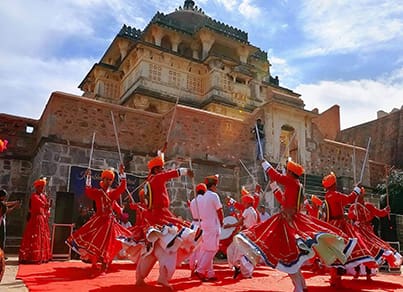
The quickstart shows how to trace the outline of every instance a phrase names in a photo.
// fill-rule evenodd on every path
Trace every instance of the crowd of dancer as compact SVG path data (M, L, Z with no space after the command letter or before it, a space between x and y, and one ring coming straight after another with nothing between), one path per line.
M267 214L260 201L262 189L258 184L252 194L242 187L240 203L229 197L225 200L236 220L232 222L225 222L222 202L218 193L220 175L211 175L195 186L195 196L188 204L193 220L187 221L174 215L170 210L170 199L166 185L169 180L188 175L194 183L194 174L191 168L164 169L164 156L157 156L148 163L149 174L139 192L139 202L132 199L129 207L136 212L136 220L133 226L121 224L121 219L127 222L127 215L123 216L122 209L118 203L121 195L127 190L125 170L122 164L119 168L119 186L112 188L115 172L109 169L102 170L100 186L93 188L90 169L86 172L85 194L96 203L96 212L65 241L86 262L91 263L91 274L105 274L116 257L124 250L125 256L136 263L136 286L146 285L145 280L156 263L160 263L157 283L165 287L172 288L170 282L176 269L185 259L189 261L190 276L203 282L218 281L214 268L214 258L220 249L226 254L234 279L253 277L254 268L258 265L265 265L288 274L296 291L308 291L301 269L317 270L321 266L321 271L330 274L330 286L340 287L342 275L350 274L354 277L366 276L369 281L381 264L386 263L391 267L398 268L401 264L401 255L386 242L376 236L371 225L371 220L376 216L388 216L390 208L379 209L364 200L365 189L358 184L349 195L337 192L337 177L332 173L324 177L322 183L326 191L323 201L315 196L306 199L300 179L304 172L304 167L292 161L288 161L284 172L279 172L266 160L262 160L262 166L269 179L271 191L280 205L279 211L272 215ZM30 197L30 216L24 233L19 256L20 263L45 263L51 259L48 219L51 203L44 192L46 180L40 179L34 182L35 191ZM220 242L220 233L226 230L234 230L224 246ZM343 211L350 204L348 216Z

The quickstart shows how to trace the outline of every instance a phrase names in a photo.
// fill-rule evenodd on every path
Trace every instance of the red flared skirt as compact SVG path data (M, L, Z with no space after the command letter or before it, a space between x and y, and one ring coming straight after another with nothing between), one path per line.
M51 253L50 242L50 229L48 223L48 218L46 215L36 214L32 214L26 226L21 243L19 254L19 263L33 263L38 264L48 262L52 257Z
M329 237L326 240L331 246L333 241L335 246L328 250L339 249L339 254L345 254L349 253L354 245L354 241L349 239L344 233L337 228L311 216L300 213L291 214L284 212L280 212L267 220L239 233L236 237L241 238L260 256L267 265L287 273L295 273L306 261L315 256L314 246L319 244L319 238Z
M106 214L98 215L96 214L85 224L68 238L67 243L75 249L79 251L80 255L86 257L87 255L96 257L101 262L109 264L122 248L121 242L117 240L117 237L122 236L130 236L131 232L117 222L115 218L112 214Z

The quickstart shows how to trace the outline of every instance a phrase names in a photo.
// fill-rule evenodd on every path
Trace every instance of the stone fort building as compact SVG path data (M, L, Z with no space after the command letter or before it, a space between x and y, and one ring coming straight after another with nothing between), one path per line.
M244 185L251 191L258 182L266 189L261 201L274 211L276 206L259 163L256 159L255 138L251 131L259 117L265 124L265 158L275 164L284 163L289 156L307 169L303 181L308 194L322 194L321 179L332 170L338 175L340 191L348 192L354 184L354 177L359 177L365 156L368 137L372 137L368 163L364 168L363 183L369 190L384 179L384 165L392 165L403 168L403 113L400 109L371 122L341 131L337 104L321 114L316 110L306 110L300 94L282 86L278 77L273 77L270 72L271 65L266 52L250 43L246 32L208 17L192 0L185 0L183 6L168 14L157 12L143 31L124 24L98 63L93 66L78 86L83 92L82 96L59 92L53 92L40 119L36 120L4 114L0 114L0 137L9 140L9 149L0 155L0 187L7 189L13 199L23 199L24 207L10 214L8 224L9 246L17 246L23 230L33 181L42 175L49 178L48 192L53 200L51 223L72 223L80 206L90 204L82 195L83 180L82 173L89 165L96 170L117 166L122 159L130 176L129 190L136 197L136 188L147 175L147 163L167 141L166 155L167 167L181 166L194 168L196 184L207 175L220 174L219 192L223 200L225 196L239 197L240 188ZM192 195L192 182L183 178L168 183L174 213L185 218L190 216L186 202ZM91 144L95 132L94 152L90 163ZM354 175L352 164L353 155L356 162ZM116 128L118 140L115 136L114 123Z

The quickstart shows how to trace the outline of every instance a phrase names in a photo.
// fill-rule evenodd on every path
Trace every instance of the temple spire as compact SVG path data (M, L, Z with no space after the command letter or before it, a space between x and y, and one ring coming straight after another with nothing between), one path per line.
M195 4L195 2L191 0L185 0L184 3L184 10L193 10L193 8Z

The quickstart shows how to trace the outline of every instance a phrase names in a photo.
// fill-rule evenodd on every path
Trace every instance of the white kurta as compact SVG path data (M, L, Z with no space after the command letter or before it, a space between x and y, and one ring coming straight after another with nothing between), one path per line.
M201 222L201 226L203 231L202 236L202 241L200 249L200 254L197 261L198 263L196 271L200 274L210 278L215 276L213 268L213 260L216 253L218 251L219 245L220 228L221 226L219 218L216 210L222 209L222 205L219 198L218 194L210 190L208 190L203 196L200 201L199 207L199 211Z

